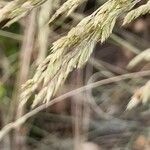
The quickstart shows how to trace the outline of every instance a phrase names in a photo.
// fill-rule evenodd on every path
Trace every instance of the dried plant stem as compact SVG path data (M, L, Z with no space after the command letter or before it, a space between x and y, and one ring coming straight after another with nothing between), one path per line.
M82 135L81 137L82 133L83 119L82 113L83 99L83 97L81 95L81 93L78 94L73 96L72 99L72 103L71 107L72 105L71 111L72 109L72 113L74 120L71 121L73 121L73 125L74 139L74 150L79 150L81 147L81 143L83 142L82 139ZM75 85L77 87L81 86L83 83L82 84L83 79L81 78L83 78L83 74L82 70L78 70L74 72L72 76L74 82L73 85Z
M83 92L83 98L82 96L83 100L83 122L82 129L83 131L82 136L82 140L83 142L87 142L88 140L88 134L86 133L90 133L87 131L89 131L90 121L92 119L91 116L91 109L89 103L90 102L89 89L87 92L86 90L84 94ZM90 64L88 64L86 67L85 79L84 81L88 86L88 81L90 77L93 73L93 66ZM87 62L89 63L89 61Z
M110 37L110 38L120 45L126 48L135 54L139 54L140 53L140 49L139 49L125 40L118 36L114 34L113 33Z
M2 36L13 39L18 41L22 41L23 40L23 36L18 34L6 31L2 30L0 30L0 36Z
M24 32L24 37L21 49L20 62L20 69L18 73L17 79L17 83L16 88L13 94L12 109L16 109L11 111L13 112L10 112L11 116L13 113L13 118L15 115L15 120L21 117L25 112L24 113L25 106L18 108L19 102L20 101L19 98L21 85L25 83L27 80L29 76L30 65L31 61L31 56L33 51L35 39L36 23L36 10L33 10L30 15L26 18L25 17L26 21ZM13 146L14 146L16 150L24 150L26 146L26 140L25 138L28 131L27 129L24 131L27 131L22 133L20 132L21 127L15 131L14 136ZM17 114L14 115L14 113L15 113ZM19 137L22 136L22 138Z
M39 48L39 52L37 60L37 64L39 65L45 58L47 53L48 47L48 39L50 31L49 25L47 23L52 13L53 7L53 0L48 0L42 5L41 6L38 18L38 38ZM48 12L50 13L47 13Z
M132 78L138 78L144 76L148 76L150 75L150 71L140 71L142 72L138 72L126 74L114 77L113 77L96 82L90 84L77 89L73 90L54 99L45 104L43 104L27 113L15 121L4 126L0 132L0 142L4 137L5 135L9 133L12 129L16 129L17 128L24 123L31 117L35 115L39 112L47 108L48 107L53 105L67 98L77 94L91 89L96 87L112 83L122 81L120 80L124 80Z

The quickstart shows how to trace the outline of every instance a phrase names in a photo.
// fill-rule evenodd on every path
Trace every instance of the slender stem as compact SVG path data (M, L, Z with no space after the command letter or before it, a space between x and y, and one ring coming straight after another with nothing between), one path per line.
M73 90L58 97L52 100L45 104L43 104L36 108L32 110L15 121L4 126L0 132L0 140L2 140L5 135L9 133L12 129L16 129L17 128L21 125L26 122L26 120L35 115L39 112L47 108L48 107L53 105L67 98L77 94L96 87L112 83L131 78L138 78L144 76L150 76L150 70L146 71L144 71L132 73L122 75L114 77L113 77L99 81L83 86L77 89Z

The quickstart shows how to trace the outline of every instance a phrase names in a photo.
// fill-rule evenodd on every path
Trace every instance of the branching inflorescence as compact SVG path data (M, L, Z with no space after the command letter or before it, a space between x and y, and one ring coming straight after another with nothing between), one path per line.
M38 93L35 97L33 103L33 107L42 102L48 102L51 98L51 97L55 95L59 87L63 84L67 77L70 72L75 68L79 68L83 66L87 61L91 54L96 43L96 42L100 41L101 43L105 41L111 34L115 24L118 17L124 13L128 13L124 20L124 24L128 23L139 16L144 14L150 12L149 5L150 1L143 5L131 11L134 5L138 3L141 0L109 0L99 8L93 13L85 18L75 27L70 30L67 35L54 42L51 49L51 53L43 62L38 68L33 78L29 80L22 86L21 97L20 96L21 101L21 105L27 102L33 93L35 94L36 90L41 87L40 91ZM5 25L9 25L24 16L35 7L36 7L45 2L47 0L16 0L7 3L0 11L0 22L5 19L10 19L10 21ZM69 15L78 5L82 4L85 0L68 0L60 7L52 17L48 23L52 23L59 15L64 14Z
M17 21L21 18L25 16L34 8L38 6L47 1L48 0L14 0L10 2L9 2L1 9L0 10L0 22L6 19L10 19L10 21L4 26L8 26ZM51 19L50 22L51 22L57 18L60 14L67 13L68 16L78 5L79 5L85 1L86 0L69 0L65 2L60 9L58 9ZM0 2L1 5L3 6L4 4L4 2Z
M148 13L150 13L150 0L147 0L149 1L145 4L135 9L134 9L127 14L124 20L124 23L122 24L126 24L129 23L135 19L142 15L144 15Z
M85 1L87 0L69 0L65 2L56 12L52 17L49 22L50 23L51 23L58 17L60 17L58 16L62 14L66 14L66 16L69 16L77 7L77 6L81 4Z
M26 102L35 91L42 83L42 87L39 93L36 95L32 105L33 107L42 102L47 102L54 96L58 89L64 82L70 72L75 68L79 68L85 64L90 56L97 41L104 42L108 38L112 31L115 24L117 18L123 13L130 10L138 1L130 0L124 0L120 1L116 0L109 0L92 14L84 19L65 36L53 43L53 47L51 49L51 53L38 68L33 78L29 80L26 84L23 85L21 96L22 104Z
M0 22L6 19L10 19L10 21L4 26L8 26L15 22L21 18L27 15L28 13L29 12L35 7L40 5L46 1L47 0L13 0L15 1L8 2L7 5L6 5L1 9L0 10Z

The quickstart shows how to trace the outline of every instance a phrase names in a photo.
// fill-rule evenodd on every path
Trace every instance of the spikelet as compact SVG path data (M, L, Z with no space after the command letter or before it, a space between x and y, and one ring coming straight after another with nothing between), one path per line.
M133 96L132 97L130 101L127 106L127 110L129 110L137 106L138 104L143 103L143 104L147 103L150 99L150 81L148 81L144 86L137 90ZM131 61L128 66L129 69L131 69L138 65L140 62L144 60L145 61L150 62L150 49L148 49L142 52L134 58Z
M51 98L51 97L55 95L58 89L64 82L70 72L75 68L79 68L83 66L87 61L90 56L97 41L101 41L102 42L106 40L112 32L114 26L117 18L123 13L130 10L137 2L132 0L124 0L120 1L116 0L109 0L92 14L84 19L65 36L56 41L51 49L51 53L43 62L38 68L36 72L34 77L31 79L23 86L21 96L21 104L24 104L38 87L42 84L41 90L39 92L35 97L34 101L32 106L34 107L42 102L48 102Z
M49 22L50 23L51 23L58 17L60 16L58 15L65 14L67 15L65 16L69 16L77 7L78 6L84 2L86 0L67 0L56 12L52 17Z
M135 19L142 15L144 15L148 13L150 13L150 0L147 0L149 1L145 4L129 12L124 19L123 25L129 23Z
M141 103L146 104L149 100L150 102L150 81L148 81L145 85L136 91L135 93L132 97L129 103L128 104L126 109L129 110L130 110L135 107L139 104Z
M17 21L21 18L27 15L29 11L30 12L34 7L36 7L45 2L47 0L13 0L15 1L8 2L4 7L0 9L0 22L6 19L10 19L10 21L4 26L8 26Z

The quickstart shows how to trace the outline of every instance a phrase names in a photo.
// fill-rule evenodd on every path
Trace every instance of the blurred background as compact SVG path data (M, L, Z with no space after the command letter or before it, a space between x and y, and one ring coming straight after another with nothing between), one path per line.
M136 90L143 86L149 79L149 77L139 77L106 84L73 96L62 101L38 113L32 117L23 125L19 129L19 131L12 131L0 142L0 149L5 150L57 150L150 150L150 112L149 105L139 105L131 110L126 110L127 105ZM46 24L55 11L66 1L62 0L48 0L42 6L35 9L28 15L12 25L8 28L2 28L8 19L0 23L0 111L0 126L1 128L10 122L14 121L18 115L17 107L19 102L18 96L21 85L26 81L33 76L37 67L50 52L50 48L54 41L67 34L70 29L75 26L86 16L90 14L107 0L87 0L80 6L67 18L60 16L50 27ZM119 18L112 34L108 40L104 44L97 43L94 51L88 62L83 68L72 72L65 83L59 90L57 96L90 83L131 72L149 70L150 68L150 63L143 61L129 69L127 67L130 61L136 56L146 49L150 47L150 15L144 15L128 25L121 27L123 18ZM24 113L29 112L30 101ZM6 4L2 3L0 8ZM146 2L144 0L139 5Z

